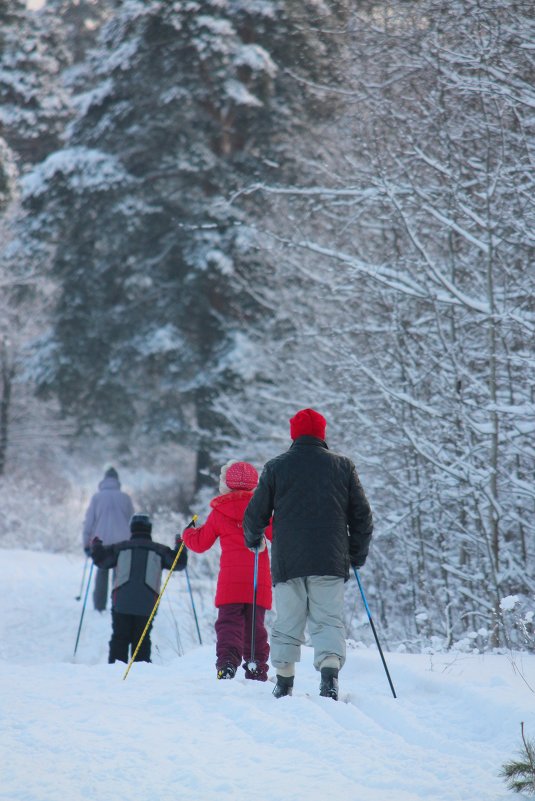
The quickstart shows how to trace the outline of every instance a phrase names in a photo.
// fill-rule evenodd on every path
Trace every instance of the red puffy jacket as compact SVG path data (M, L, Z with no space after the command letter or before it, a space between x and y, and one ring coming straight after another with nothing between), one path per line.
M220 568L215 599L215 606L234 603L253 603L254 563L255 556L245 545L242 523L245 510L253 494L251 491L237 490L216 497L210 503L212 510L203 526L196 528L185 529L182 536L186 547L194 552L201 553L209 549L219 536L221 548ZM257 605L270 610L272 603L272 586L268 550L259 553L257 584ZM265 531L268 540L272 538L271 524Z

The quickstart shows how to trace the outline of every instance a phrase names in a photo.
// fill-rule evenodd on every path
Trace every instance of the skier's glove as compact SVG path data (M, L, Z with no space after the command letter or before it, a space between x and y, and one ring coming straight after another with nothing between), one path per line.
M182 544L183 540L181 534L177 534L175 538L175 548L178 549L179 549Z
M259 546L248 546L248 549L252 551L254 553L258 547L258 552L261 553L266 549L266 540L264 536L263 536L261 540L258 545Z
M83 549L86 556L90 556L91 552L91 550L90 546L85 546L84 549Z
M362 568L363 567L365 563L365 558L364 561L361 557L361 559L351 559L350 562L352 567L358 569Z

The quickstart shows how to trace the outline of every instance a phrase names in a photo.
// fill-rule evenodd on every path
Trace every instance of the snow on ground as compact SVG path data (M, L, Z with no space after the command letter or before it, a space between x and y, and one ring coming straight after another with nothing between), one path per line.
M89 597L76 657L72 657L83 601L77 601L84 560L74 556L2 549L0 553L0 742L2 757L0 796L1 801L228 801L241 798L250 801L400 801L501 801L519 797L508 791L498 773L503 762L516 754L520 746L520 721L525 721L528 736L535 736L535 694L535 657L527 655L433 655L385 654L398 697L393 699L376 647L351 649L340 680L342 702L320 698L310 648L304 648L293 697L274 700L271 685L236 679L224 682L215 680L213 632L204 630L203 646L199 646L183 573L171 577L156 618L153 634L154 664L135 663L124 681L125 665L106 663L111 617L93 611Z

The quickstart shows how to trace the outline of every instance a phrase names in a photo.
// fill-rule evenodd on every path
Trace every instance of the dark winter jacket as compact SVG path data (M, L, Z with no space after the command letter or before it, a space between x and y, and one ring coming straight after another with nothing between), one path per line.
M107 546L97 542L93 544L91 553L94 563L100 568L114 568L112 599L112 610L121 613L150 617L160 591L162 569L170 569L178 552L162 544L153 542L149 534L133 534L129 540ZM184 546L175 569L182 570L187 566L187 552Z
M129 523L134 511L133 505L130 496L121 490L121 485L118 479L110 476L105 478L99 483L98 490L93 496L86 512L83 528L83 547L88 548L92 539L96 536L106 545L121 542L130 537Z
M350 459L330 451L324 441L310 436L301 436L295 440L289 450L268 462L244 515L244 533L248 547L256 546L271 518L273 527L271 565L274 584L298 577L314 575L327 575L348 578L350 563L358 567L363 565L367 556L373 528L372 514L354 465Z

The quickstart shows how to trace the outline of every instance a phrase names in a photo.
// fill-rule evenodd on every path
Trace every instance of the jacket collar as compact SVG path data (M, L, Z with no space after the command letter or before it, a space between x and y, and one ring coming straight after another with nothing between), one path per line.
M234 504L245 499L248 502L251 498L253 494L253 491L245 490L235 490L217 496L210 501L210 507L215 508L229 504Z
M130 539L139 539L152 540L152 538L151 534L138 532L136 533L131 533Z
M323 448L328 449L326 441L316 437L308 435L304 435L295 439L290 447L292 448L296 447L305 446L318 446Z

